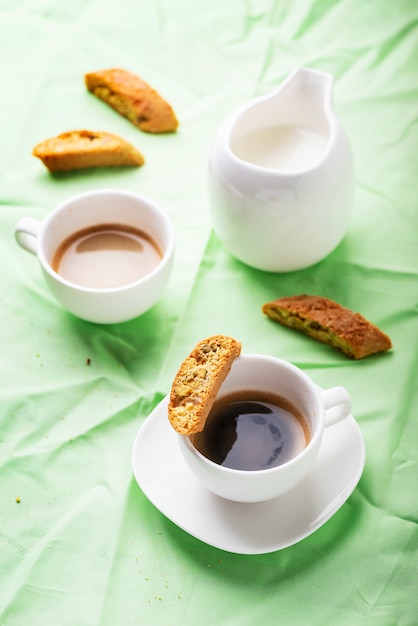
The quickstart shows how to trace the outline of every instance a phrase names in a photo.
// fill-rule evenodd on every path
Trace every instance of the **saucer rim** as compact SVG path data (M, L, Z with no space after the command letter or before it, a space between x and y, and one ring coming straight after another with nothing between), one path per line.
M160 497L165 489L158 490L158 481L156 481L157 488L156 493L146 485L146 479L142 480L141 473L138 467L138 452L143 439L147 439L148 432L159 419L163 427L171 435L172 428L167 420L163 422L169 399L168 394L156 406L141 425L135 436L132 448L131 459L133 474L138 485L145 496L158 511L183 531L206 544L221 550L237 554L256 555L276 552L296 544L314 533L333 517L353 493L364 471L366 456L364 437L357 422L351 414L337 425L328 427L327 430L337 427L344 422L349 423L349 428L354 429L357 440L355 444L358 448L357 452L359 459L344 486L339 498L335 498L323 508L322 515L317 515L315 519L306 525L305 531L287 541L280 541L263 548L257 548L248 544L246 548L242 546L238 549L221 540L217 541L187 524L181 511L177 510L175 506L167 507L166 496ZM193 488L213 499L218 505L225 501L225 506L260 507L289 495L301 485L297 485L288 493L278 497L272 501L253 503L237 503L226 500L207 491L195 478L187 468ZM174 458L178 458L180 463L185 465L179 445L175 445L172 452ZM183 485L179 484L179 489ZM337 475L336 471L333 476Z

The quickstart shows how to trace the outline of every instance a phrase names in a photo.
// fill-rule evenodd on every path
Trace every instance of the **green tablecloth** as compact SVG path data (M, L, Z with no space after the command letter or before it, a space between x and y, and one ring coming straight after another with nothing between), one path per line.
M56 2L52 0L3 0L0 4L1 80L0 121L1 316L0 463L0 626L233 625L276 624L409 626L418 623L418 467L418 322L417 102L418 88L418 6L411 0L385 1L339 0L234 0L218 3L201 0L147 2L143 0ZM353 397L353 412L365 439L368 460L359 485L341 509L322 528L292 547L268 554L245 556L216 549L181 531L149 502L133 478L130 455L134 436L167 391L178 366L197 340L218 331L241 339L245 351L278 355L302 367L320 386L345 385ZM207 155L212 139L226 116L253 96L270 93L299 64L335 74L335 106L353 145L356 167L356 188L352 219L347 237L327 259L307 270L281 275L251 270L228 255L211 230L206 184ZM170 285L157 305L142 317L121 325L99 326L75 319L57 305L44 284L36 259L18 248L14 240L14 224L24 214L42 218L58 203L72 195L98 187L115 187L139 192L159 202L174 222L177 244L175 265ZM389 334L395 347L391 352L354 363L329 348L269 322L260 312L261 303L279 296L308 292L326 296L362 313ZM35 143L64 131L81 128L113 131L141 149L148 162L140 169L89 171L53 176L30 154ZM83 83L84 72L119 66L141 75L172 103L181 122L178 134L146 136L87 92Z

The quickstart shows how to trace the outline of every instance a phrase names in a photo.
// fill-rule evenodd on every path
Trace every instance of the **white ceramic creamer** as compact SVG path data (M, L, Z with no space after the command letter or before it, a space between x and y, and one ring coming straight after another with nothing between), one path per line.
M327 256L342 240L348 229L353 193L353 161L351 147L334 111L332 95L333 76L313 69L299 68L294 71L275 92L269 95L257 98L244 105L229 118L221 129L212 146L209 158L209 197L213 228L228 251L244 263L261 270L276 272L292 271L311 266Z

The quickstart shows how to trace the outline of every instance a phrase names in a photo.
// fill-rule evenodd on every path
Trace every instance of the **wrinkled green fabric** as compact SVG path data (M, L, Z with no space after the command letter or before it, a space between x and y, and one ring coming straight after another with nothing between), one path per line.
M51 0L2 0L0 7L0 204L2 262L0 437L0 626L233 625L275 624L410 626L418 623L418 467L418 235L417 186L418 7L414 1L312 0L297 2L266 0L195 1L98 0L58 3ZM178 366L196 341L218 331L241 339L245 351L278 355L302 367L320 386L345 385L353 397L353 411L366 441L366 470L352 496L322 528L298 544L268 555L242 556L215 549L181 531L150 504L133 479L130 456L134 435L167 391ZM352 143L356 167L354 210L348 233L338 249L315 267L294 273L270 274L250 269L229 256L211 230L206 184L208 152L212 139L226 116L253 96L270 93L299 64L334 73L334 105ZM44 284L36 259L16 246L13 226L22 215L44 217L52 207L73 194L98 187L115 187L139 192L160 203L174 222L177 243L175 266L170 284L158 304L144 316L126 324L99 326L78 320L58 307ZM270 322L259 312L263 302L285 294L314 293L335 299L379 325L393 339L394 351L355 362L325 346ZM181 122L178 134L146 136L87 92L83 82L84 72L119 66L140 74L171 102ZM31 152L36 142L79 127L119 133L144 153L147 162L141 169L96 170L51 176Z

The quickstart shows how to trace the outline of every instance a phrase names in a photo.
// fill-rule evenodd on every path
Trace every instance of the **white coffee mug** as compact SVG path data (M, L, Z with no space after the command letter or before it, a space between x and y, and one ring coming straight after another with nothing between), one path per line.
M168 282L172 270L174 253L174 234L171 222L163 210L150 200L134 193L115 189L101 189L83 193L65 201L50 212L43 221L30 217L24 217L19 220L15 228L16 240L20 246L38 257L45 280L51 292L59 303L67 310L79 318L96 323L116 323L126 321L141 315L148 310L158 301ZM103 288L78 284L63 277L52 266L52 260L61 243L73 234L106 224L116 225L126 229L135 229L144 233L158 246L160 260L152 270L137 280L113 287Z
M274 467L251 471L226 467L211 460L202 454L193 444L193 436L178 435L179 446L190 469L196 477L207 489L220 496L230 500L242 502L257 502L272 499L290 490L308 474L320 449L324 429L349 416L351 412L351 400L348 391L343 387L339 386L324 390L318 387L306 373L290 363L274 357L254 354L255 355L242 355L236 359L218 394L217 399L236 392L252 390L271 393L285 399L302 414L309 427L310 437L306 446L288 461Z

